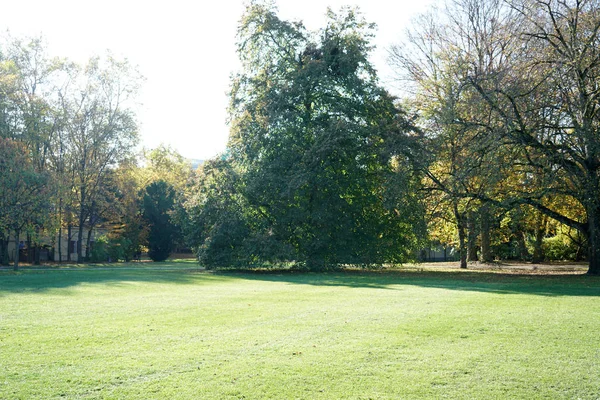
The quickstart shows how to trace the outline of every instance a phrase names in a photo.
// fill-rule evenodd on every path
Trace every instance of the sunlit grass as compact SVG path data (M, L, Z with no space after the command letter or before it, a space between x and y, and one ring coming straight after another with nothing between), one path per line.
M0 398L156 398L231 399L344 398L567 398L598 399L600 395L600 279L586 276L516 276L478 272L442 272L412 270L405 272L306 274L215 274L190 270L195 264L183 262L141 267L134 263L112 268L37 270L20 272L0 271Z

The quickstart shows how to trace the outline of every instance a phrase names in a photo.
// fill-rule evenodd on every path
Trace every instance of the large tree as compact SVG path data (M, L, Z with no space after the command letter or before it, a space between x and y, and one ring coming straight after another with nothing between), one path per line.
M58 121L54 107L59 77L64 65L62 61L48 56L42 38L14 38L9 36L2 42L5 59L0 62L0 137L10 138L18 141L23 145L24 152L35 171L44 175L52 181L53 176L47 173L49 170L48 161L52 158L54 137L57 131ZM30 262L39 262L38 245L42 227L47 230L52 227L52 213L38 214L35 229L27 232L28 257ZM54 181L47 186L55 187ZM51 202L50 196L45 200ZM15 175L20 173L15 169Z
M473 21L450 9L442 10L434 9L416 19L403 44L392 47L390 59L410 96L406 104L415 116L413 120L415 135L410 156L413 166L423 174L423 189L427 200L431 234L435 237L439 227L444 228L443 220L451 219L456 227L461 266L466 269L468 252L471 260L475 259L474 243L477 233L481 233L482 261L490 261L489 244L489 206L480 202L481 197L491 196L495 189L506 177L506 168L499 168L499 159L509 157L500 150L495 138L495 127L493 115L482 103L476 90L464 82L471 69L471 61L460 48L465 45L464 36L472 37ZM491 25L487 27L490 32L494 31L494 23L499 17L481 3L478 12L483 13ZM475 217L478 213L483 230L475 228ZM471 115L478 115L486 124L471 120ZM486 24L484 17L480 23Z
M338 15L329 9L327 26L316 33L307 31L301 23L291 23L278 18L274 6L252 2L242 18L238 34L242 72L234 78L231 96L232 131L229 146L232 162L239 166L242 191L251 215L249 240L263 243L278 253L270 256L260 249L248 252L247 262L265 262L283 258L279 250L286 249L288 259L314 270L342 264L375 264L404 261L411 257L420 220L416 205L402 195L410 188L410 179L397 180L404 162L400 157L390 160L384 144L389 132L400 129L401 115L390 96L378 85L376 74L368 59L374 27L363 20L357 10L345 7Z
M18 270L20 234L27 228L38 228L48 212L48 180L46 175L36 171L31 161L27 156L26 147L21 143L11 139L0 138L0 231L3 235L3 248L0 253L6 255L8 239L8 234L13 233L15 245L14 270Z
M79 70L71 87L61 96L65 122L67 149L66 163L72 177L71 184L76 197L77 208L75 212L78 226L77 239L77 262L83 262L82 246L84 226L93 213L94 206L102 195L102 186L106 184L111 169L116 167L120 162L130 157L132 148L137 142L137 128L133 113L134 106L132 102L139 87L140 76L127 61L119 61L109 56L104 60L93 58L84 69Z
M518 0L503 2L496 0L479 1L464 0L449 3L444 17L436 21L436 26L446 34L436 43L441 51L429 53L443 72L460 65L460 74L455 75L454 80L463 91L468 91L472 100L460 99L458 105L466 110L455 121L482 131L472 149L479 149L483 143L493 143L491 164L497 171L504 171L488 191L476 193L465 190L457 195L509 208L525 204L554 219L581 232L588 239L589 257L589 274L600 274L600 105L598 82L600 78L600 4L597 0L567 1ZM577 203L586 212L576 216L556 204Z

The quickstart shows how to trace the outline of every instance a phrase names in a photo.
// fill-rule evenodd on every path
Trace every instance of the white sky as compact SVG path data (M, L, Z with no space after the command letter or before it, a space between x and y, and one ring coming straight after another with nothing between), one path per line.
M65 57L84 63L92 55L103 55L108 48L115 56L128 58L132 64L137 65L146 79L140 98L142 105L139 114L141 144L149 149L162 143L169 144L187 158L207 159L224 150L228 134L226 123L227 92L230 74L238 68L237 56L235 52L235 34L238 21L244 10L244 0L223 0L203 1L181 0L160 1L120 0L17 0L3 2L0 13L0 31L10 30L13 36L44 34L51 55ZM343 5L358 5L368 21L378 23L378 32L375 43L377 47L372 59L383 81L389 80L390 73L385 61L387 46L399 40L407 24L416 13L424 10L431 0L277 0L281 19L302 20L309 29L317 29L324 25L327 5L337 10Z

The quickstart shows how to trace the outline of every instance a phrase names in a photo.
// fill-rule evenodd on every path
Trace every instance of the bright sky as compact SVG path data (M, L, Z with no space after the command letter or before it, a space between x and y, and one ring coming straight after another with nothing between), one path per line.
M4 2L0 15L0 31L10 30L13 36L36 36L42 33L46 39L51 55L65 57L84 63L92 55L103 55L108 48L115 56L128 58L132 64L137 65L146 79L140 98L142 105L138 116L142 145L150 149L162 143L169 144L187 158L206 159L214 156L225 149L228 133L226 108L230 74L239 67L235 50L235 35L237 24L244 9L244 0L192 1L188 0L153 1L131 0L20 0ZM389 80L390 73L386 63L386 48L400 39L410 18L424 9L432 0L277 0L281 19L302 20L310 30L323 27L327 5L337 10L343 5L358 5L368 20L378 24L377 49L372 59L383 81Z

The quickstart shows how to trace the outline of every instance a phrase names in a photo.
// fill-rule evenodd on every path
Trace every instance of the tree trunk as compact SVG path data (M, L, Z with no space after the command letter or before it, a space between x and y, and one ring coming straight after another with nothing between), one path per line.
M9 265L8 243L9 241L9 233L4 233L3 231L2 236L0 242L0 265Z
M489 205L484 205L481 209L481 262L489 263L493 261L491 250L490 226L489 209Z
M530 255L529 254L526 244L525 237L525 233L521 230L519 230L516 234L516 239L518 244L519 258L521 260L528 260Z
M62 261L62 227L60 224L58 234L58 262L61 263Z
M477 231L476 227L475 214L470 210L467 217L467 225L468 235L467 242L468 240L467 249L467 261L478 261L478 249L476 241L477 241Z
M41 248L37 242L35 248L34 265L40 265L41 263Z
M85 219L84 203L86 194L84 185L80 188L81 192L79 211L79 225L78 229L77 252L77 263L82 263L83 261L82 247L83 235L83 231Z
M83 261L82 247L83 235L83 220L82 222L80 218L80 225L78 229L77 252L77 263L82 263Z
M90 254L90 250L91 238L93 228L91 226L88 231L86 242L85 260L88 261L89 261Z
M467 259L466 236L465 229L464 216L459 213L457 204L455 202L453 206L454 208L454 215L456 220L459 237L459 246L460 264L460 268L465 269L467 268Z
M27 233L26 237L27 249L27 257L26 259L28 264L33 264L34 258L34 251L30 233Z
M534 249L532 260L533 263L539 263L543 262L544 258L543 249L542 247L544 234L544 230L539 227L537 227L535 232Z
M61 263L62 261L62 211L63 213L62 206L62 202L63 200L61 196L59 199L58 220L59 227L58 234L58 262Z
M18 271L19 265L20 246L19 245L19 235L20 233L18 229L16 230L15 231L15 250L14 267L14 271Z
M546 228L546 217L540 213L538 215L536 227L535 232L534 245L534 249L532 259L532 263L539 263L543 262L544 258L543 247L542 249L543 239L545 234Z
M69 223L67 230L68 231L67 236L67 257L67 261L70 262L71 260L71 253L70 244L72 240L72 227Z
M40 265L41 261L40 263L41 248L39 240L40 236L40 228L36 226L36 240L34 243L34 247L33 264L36 265Z
M587 217L588 215L588 235L589 257L589 264L588 275L600 275L600 206L596 201L592 201L588 208Z

